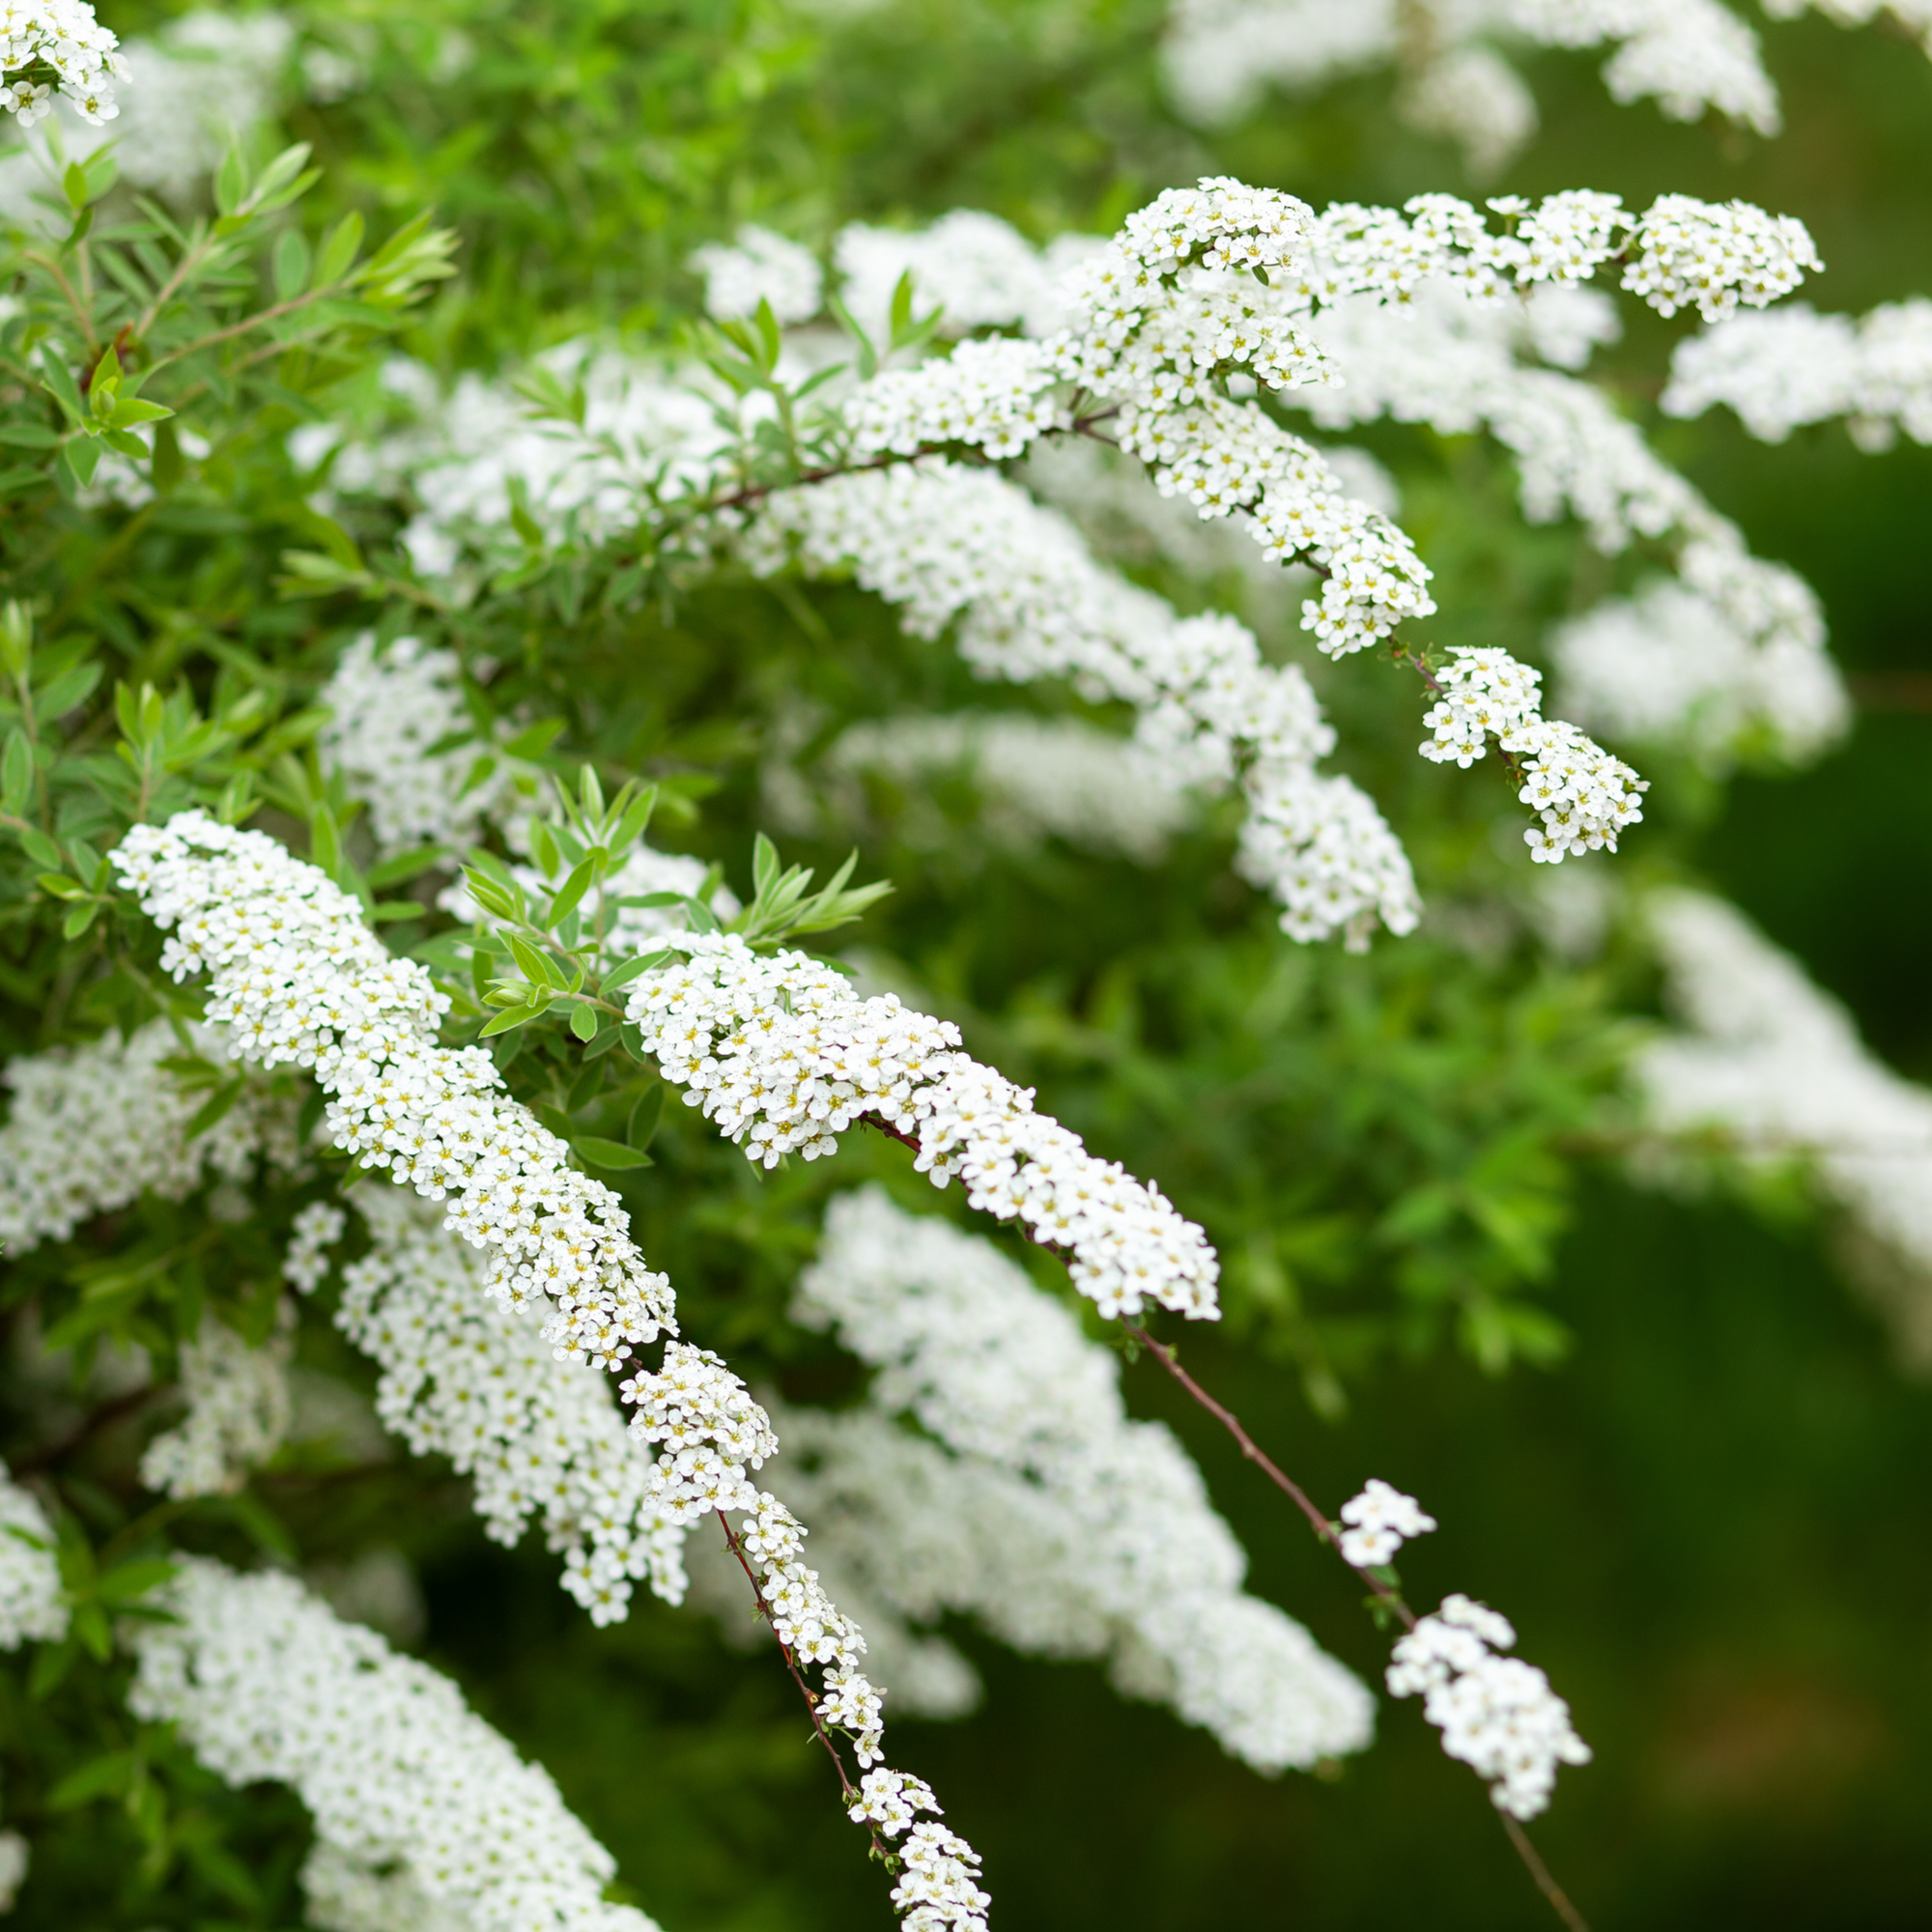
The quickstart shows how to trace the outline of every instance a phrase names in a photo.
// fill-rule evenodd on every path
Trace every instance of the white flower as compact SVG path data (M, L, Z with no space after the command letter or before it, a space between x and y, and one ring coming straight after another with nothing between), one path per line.
M15 1651L24 1640L56 1641L66 1634L71 1618L59 1568L53 1532L39 1502L0 1465L0 1650Z
M535 1923L597 1932L655 1932L654 1923L635 1908L602 1902L615 1861L565 1807L551 1778L469 1711L454 1685L412 1658L396 1656L373 1631L341 1620L292 1577L273 1573L241 1577L209 1560L192 1557L156 1598L177 1621L129 1626L138 1665L128 1706L142 1719L172 1722L200 1762L234 1786L270 1779L292 1786L313 1815L320 1856L308 1870L328 1925L356 1890L355 1876L390 1871L389 1882L358 1889L366 1901L455 1912L476 1932L523 1932ZM382 1929L422 1922L383 1918Z
M705 311L719 321L753 317L763 299L781 324L804 322L818 313L822 298L822 273L817 259L805 247L754 223L740 226L732 244L709 243L694 252L689 266L705 279Z
M842 1603L862 1613L873 1651L905 1707L949 1716L971 1704L975 1681L959 1657L906 1628L966 1612L1020 1650L1053 1656L1108 1656L1121 1688L1172 1705L1185 1720L1208 1728L1231 1753L1269 1774L1363 1747L1371 1733L1372 1706L1360 1684L1275 1606L1241 1591L1246 1557L1209 1502L1199 1471L1166 1428L1126 1417L1114 1354L1083 1337L1076 1320L988 1243L898 1208L871 1187L831 1203L818 1261L801 1276L793 1313L810 1326L832 1325L841 1343L875 1370L865 1407L827 1414L787 1406L776 1418L787 1449L771 1477L818 1524L813 1559Z
M1405 1541L1434 1530L1437 1522L1423 1512L1416 1500L1378 1479L1370 1479L1363 1491L1343 1505L1339 1516L1346 1526L1339 1543L1344 1560L1357 1568L1372 1568L1391 1562Z
M1567 1704L1551 1690L1545 1673L1520 1660L1495 1654L1513 1647L1517 1636L1505 1618L1457 1593L1396 1642L1386 1679L1390 1693L1398 1698L1420 1694L1425 1698L1425 1718L1442 1731L1444 1751L1465 1762L1489 1782L1493 1803L1519 1820L1534 1817L1546 1809L1559 1764L1589 1763L1592 1754L1572 1727Z
M116 35L98 23L94 9L83 0L10 0L0 11L0 72L24 75L0 89L0 104L27 128L51 112L53 85L84 121L98 125L113 119L117 113L111 80L128 76ZM36 70L51 71L53 84L28 77Z
M734 934L678 938L684 958L640 976L630 991L627 1009L669 1083L687 1088L686 1099L768 1168L793 1151L810 1160L837 1148L837 1134L869 1117L917 1143L917 1167L940 1185L958 1174L974 1208L1021 1223L1067 1252L1069 1274L1105 1314L1136 1315L1149 1299L1198 1320L1214 1316L1218 1262L1199 1228L1182 1218L1157 1191L1090 1154L1076 1136L1032 1107L1032 1095L960 1052L956 1028L904 1009L895 995L860 1001L839 975L798 952L761 957Z
M143 1485L178 1500L235 1492L280 1447L292 1414L286 1367L293 1352L294 1310L285 1300L278 1331L253 1349L222 1322L205 1312L197 1335L181 1346L181 1385L189 1409L183 1423L153 1437L142 1456L138 1471Z

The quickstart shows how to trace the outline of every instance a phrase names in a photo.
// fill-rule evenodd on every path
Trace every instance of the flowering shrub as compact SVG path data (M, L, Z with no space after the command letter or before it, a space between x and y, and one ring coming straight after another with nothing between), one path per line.
M1038 1769L1115 1806L1086 1891L1121 1923L1256 1918L1259 1906L1133 1896L1167 1814L1301 1817L1317 1776L1350 1808L1481 1778L1528 1905L1578 1926L1605 1801L1653 1686L1599 1667L1617 1624L1552 1552L1585 1500L1525 1486L1501 1544L1452 1423L1419 1445L1359 1419L1401 1378L1432 1378L1486 1417L1578 1345L1557 1261L1578 1170L1608 1151L1593 1185L1805 1187L1890 1268L1893 1325L1923 1352L1925 1099L1742 914L1680 885L1731 774L1788 775L1854 728L1818 592L1748 534L1697 442L1716 405L1769 441L1842 418L1861 452L1926 440L1924 298L1904 289L1859 320L1810 309L1821 248L1794 213L1682 192L1291 192L1231 133L1264 90L1392 66L1402 117L1493 174L1538 126L1522 48L1605 49L1608 94L1774 134L1781 107L1757 38L1724 4L1308 8L1298 0L1182 0L1157 36L1082 17L1066 30L1164 161L1042 159L1027 234L909 159L922 113L998 153L947 40L977 7L935 10L916 53L867 10L439 8L118 21L53 0L7 15L0 469L0 1237L8 1263L0 1632L10 1681L0 1904L35 1923L604 1928L773 1922L981 1932L1006 1912L1072 1922L1023 1846L1061 1829L1023 1789ZM1084 1660L1146 1711L1111 1761L1016 1684L1085 1685ZM1429 1856L1453 1863L1484 1820L1447 1796ZM1024 67L1059 45L1028 14L995 38ZM1632 1026L1662 974L1675 1031Z

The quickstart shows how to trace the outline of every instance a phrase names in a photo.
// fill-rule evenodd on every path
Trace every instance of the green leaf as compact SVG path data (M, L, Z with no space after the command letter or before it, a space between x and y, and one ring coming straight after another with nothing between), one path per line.
M24 733L16 729L10 734L4 756L0 761L0 795L4 795L5 810L11 813L17 813L31 793L34 768L32 753Z
M601 980L601 990L606 996L627 984L646 972L654 970L675 956L669 950L664 950L652 953L636 955L620 964Z
M507 741L501 748L505 755L522 760L531 760L540 756L549 746L564 730L564 720L553 718L533 724Z
M62 718L85 701L92 694L103 673L99 661L88 660L71 667L35 693L36 705L43 717L50 719Z
M71 207L77 213L86 207L89 197L89 188L86 171L77 163L69 163L63 178L63 189Z
M487 1022L479 1034L479 1038L486 1038L508 1032L522 1026L538 1017L543 1009L529 1006L508 1008Z
M71 940L78 937L88 929L98 917L100 910L99 900L73 906L64 917L61 927L63 939Z
M287 302L300 295L307 286L312 261L309 245L298 229L289 229L278 239L272 257L272 273L277 300Z
M113 428L124 430L141 423L156 421L172 416L175 412L166 407L141 398L124 397L117 402L110 419Z
M86 421L87 412L74 376L53 342L43 343L40 353L40 362L45 381L44 386L74 424L78 425Z
M59 434L44 423L26 419L0 423L0 443L13 446L43 449L57 446L62 440Z
M213 186L215 205L223 216L233 216L240 208L247 187L245 165L239 144L230 147L218 170Z
M29 858L38 865L51 869L62 867L65 862L60 847L49 838L36 828L28 826L19 829L17 835Z
M602 1016L598 1009L580 1000L573 1004L570 1016L570 1030L579 1040L586 1043L594 1039L599 1030Z
M667 1089L662 1082L655 1082L634 1106L629 1120L626 1138L630 1146L640 1152L648 1149L661 1122Z
M574 868L554 896L548 915L548 923L554 929L580 904L601 868L600 861L593 855L584 859Z
M574 1139L572 1145L587 1163L612 1171L622 1171L642 1168L653 1164L649 1156L632 1148L603 1138L584 1136Z
M134 1775L137 1760L134 1751L121 1750L104 1754L78 1768L57 1783L47 1797L48 1807L55 1810L71 1809L108 1794L118 1795L127 1789Z
M99 1594L104 1600L119 1605L135 1601L172 1578L177 1573L178 1565L169 1559L146 1559L121 1564L103 1574L96 1586Z
M215 1124L229 1113L240 1100L245 1089L245 1081L237 1077L215 1093L196 1113L187 1123L184 1138L191 1142Z
M512 956L525 979L536 986L546 987L555 983L546 958L540 952L515 933L507 933L505 937Z
M352 210L331 232L324 245L315 270L314 285L318 288L327 288L339 283L345 278L355 258L361 244L364 229L362 216Z
M90 438L75 437L67 441L63 447L62 458L76 482L83 488L91 483L100 459L101 451L99 442Z

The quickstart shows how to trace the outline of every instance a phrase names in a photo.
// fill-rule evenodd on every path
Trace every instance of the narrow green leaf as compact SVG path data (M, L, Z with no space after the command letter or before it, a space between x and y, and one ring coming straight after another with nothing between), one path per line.
M575 1139L572 1144L580 1154L590 1164L610 1170L620 1171L642 1168L653 1164L649 1156L632 1148L603 1138L583 1136Z
M631 1147L640 1152L648 1149L661 1122L666 1094L665 1085L658 1081L635 1104L629 1120L626 1138Z
M527 1006L507 1009L487 1022L479 1034L479 1038L486 1038L511 1031L527 1023L538 1016L539 1009Z
M553 900L549 914L549 923L554 929L580 904L601 867L593 855L584 859L574 868Z
M586 1043L595 1038L599 1030L602 1016L596 1009L581 1001L573 1004L570 1016L570 1030L579 1040Z
M603 978L600 990L607 996L649 971L656 969L674 956L670 951L665 950L651 953L637 955L623 962Z
M49 1794L46 1801L50 1809L59 1810L71 1809L105 1795L118 1794L126 1790L134 1773L136 1758L132 1751L119 1750L97 1757L61 1779Z

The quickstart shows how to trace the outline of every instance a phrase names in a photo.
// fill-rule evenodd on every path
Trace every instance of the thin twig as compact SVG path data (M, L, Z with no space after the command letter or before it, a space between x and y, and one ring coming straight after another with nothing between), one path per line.
M1321 1543L1331 1548L1345 1564L1332 1525L1308 1495L1257 1443L1235 1413L1207 1391L1180 1364L1177 1347L1156 1341L1141 1324L1122 1321L1122 1329L1148 1350L1198 1405L1215 1418L1236 1441L1244 1457L1258 1467L1297 1506ZM1571 1932L1590 1932L1587 1923L1554 1880L1520 1822L1498 1807L1496 1813L1534 1882ZM1370 1570L1348 1564L1380 1605L1410 1632L1418 1621L1399 1593ZM860 1119L906 1146L918 1149L918 1139L869 1113ZM1034 1244L1065 1258L1064 1247L1039 1236L1021 1222L1018 1232Z
M808 1706L814 1733L834 1763L848 1811L860 1795L850 1778L841 1755L822 1723L816 1699L799 1667L792 1649L773 1631L789 1673ZM763 1614L763 1596L759 1582L745 1556L739 1539L722 1510L717 1514L727 1547L748 1578ZM891 1871L897 1869L897 1861L891 1848L882 1841L875 1824L868 1819L867 1824L875 1853Z
M169 1389L171 1384L147 1384L126 1392L93 1410L64 1437L14 1460L11 1467L15 1477L39 1473L62 1462L97 1435Z

